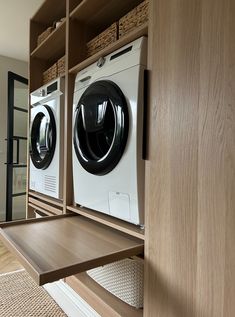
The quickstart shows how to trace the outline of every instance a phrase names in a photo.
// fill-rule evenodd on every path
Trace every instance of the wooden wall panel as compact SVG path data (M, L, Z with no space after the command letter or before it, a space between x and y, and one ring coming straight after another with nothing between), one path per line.
M229 4L228 13L229 11L229 17L227 18L229 31L226 34L225 40L228 41L228 45L226 53L226 67L227 67L225 75L226 83L225 89L226 103L226 136L227 134L226 143L226 180L225 178L226 189L224 194L226 198L226 224L225 247L225 276L224 285L226 286L224 292L224 316L235 316L235 40L234 36L235 32L235 2L231 0Z
M151 81L150 106L150 129L148 193L146 210L145 283L145 300L144 315L148 317L174 317L215 317L220 316L231 317L235 315L234 295L235 291L235 125L235 92L234 88L235 68L235 47L234 43L235 25L235 6L232 0L182 0L176 1L154 0L151 4L149 65Z
M229 114L229 106L227 96L227 86L229 83L227 76L228 67L229 25L229 1L208 1L202 1L201 45L200 74L199 117L198 137L199 143L198 160L199 168L198 173L199 177L198 188L198 253L197 257L198 265L197 290L198 302L202 312L199 316L204 316L203 313L207 316L229 316L223 315L224 295L225 290L228 285L225 285L226 241L226 232L227 228L226 217L229 211L227 207L228 199L227 193L229 194L231 184L229 174L231 173L229 164L227 166L227 157L230 151L228 147L232 146L232 139L229 134L229 121L231 117Z

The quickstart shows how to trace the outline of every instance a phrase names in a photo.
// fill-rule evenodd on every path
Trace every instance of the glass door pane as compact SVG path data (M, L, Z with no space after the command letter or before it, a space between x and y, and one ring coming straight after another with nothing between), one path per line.
M26 191L27 163L27 137L28 105L28 80L16 74L9 72L8 75L8 127L7 150L7 180L6 215L6 220L8 221L22 219L26 218Z
M14 92L14 107L17 107L25 110L28 111L28 85L24 83L17 81L15 81Z
M12 220L16 220L25 219L26 215L26 195L22 195L14 197L13 196L13 200L12 207L13 211Z
M26 165L27 163L27 139L19 139L17 138L13 140L13 163L21 165Z
M23 167L19 167L17 168L13 168L13 184L12 182L13 190L13 195L15 194L26 193L26 182L27 168Z
M17 109L14 109L14 136L28 137L27 136L27 123L28 113Z

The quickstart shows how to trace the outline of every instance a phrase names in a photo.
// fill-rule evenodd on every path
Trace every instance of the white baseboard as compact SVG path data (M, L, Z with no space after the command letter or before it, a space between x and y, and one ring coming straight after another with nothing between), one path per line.
M57 303L65 313L68 317L101 317L98 313L83 300L73 289L61 280L56 282L43 285L46 290L50 295Z

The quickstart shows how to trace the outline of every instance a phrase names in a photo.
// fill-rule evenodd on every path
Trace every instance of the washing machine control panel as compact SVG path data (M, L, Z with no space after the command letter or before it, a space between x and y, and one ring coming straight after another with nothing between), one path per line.
M105 59L104 57L100 57L98 61L97 62L97 66L100 68L104 65L106 60Z
M47 86L47 94L49 94L55 91L57 91L57 86L58 88L57 82L57 81L53 83L52 84Z
M46 90L45 89L41 89L39 93L40 93L40 97L45 97L46 93Z

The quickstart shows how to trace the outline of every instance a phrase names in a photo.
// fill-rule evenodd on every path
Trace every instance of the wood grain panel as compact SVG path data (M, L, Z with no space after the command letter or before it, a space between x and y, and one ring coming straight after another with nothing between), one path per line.
M226 80L225 93L226 99L226 136L227 134L226 143L226 177L225 181L226 187L225 195L226 199L226 221L225 250L225 278L224 282L225 286L224 295L224 308L223 312L224 316L235 316L235 302L234 298L235 290L235 194L234 196L235 190L235 41L234 37L235 31L235 2L230 0L229 4L227 20L227 31L225 39L227 44L226 59L225 58L227 68L225 76Z
M53 216L55 215L51 213L46 210L31 203L28 203L28 206L33 209L32 210L33 216L30 218L35 218L36 214L35 216L35 212L41 213L45 215L43 216Z
M50 204L53 205L57 206L61 208L63 207L63 202L62 204L61 200L57 199L56 198L45 195L31 190L30 189L28 195L36 198L37 199L41 200Z
M112 294L102 287L91 278L85 273L81 273L67 278L66 279L66 283L71 287L90 305L103 317L143 317L143 309L137 309L127 304Z
M54 21L60 20L61 18L65 17L66 13L66 0L59 0L61 1L55 0L45 0L40 7L33 17L32 19L37 22L50 26L52 25Z
M42 86L42 76L43 72L51 66L47 61L36 58L34 58L30 57L30 71L29 75L30 89L30 93L39 88Z
M140 3L143 0L128 0L124 1L108 0L84 0L74 9L70 16L78 20L87 24L93 25L95 29L101 30L105 27L116 21Z
M29 42L30 54L37 46L37 41L38 35L40 35L44 30L45 32L45 25L42 24L34 21L31 18L30 23L30 37Z
M32 57L41 59L46 60L52 62L57 60L57 59L65 54L65 35L66 21L63 21L43 42L35 48L31 54Z
M152 1L152 15L149 28L150 50L151 88L150 122L150 142L149 155L150 163L149 196L147 200L150 204L146 214L146 268L145 307L144 312L145 316L193 316L194 310L193 302L196 283L196 265L197 195L197 144L198 107L199 51L199 28L197 23L200 13L198 1L191 1L189 6L186 1L182 1L180 6L178 2Z
M66 28L66 66L65 89L65 110L64 114L65 118L64 123L64 129L65 133L64 142L64 185L63 189L64 195L64 199L63 212L66 213L66 206L73 203L73 185L72 162L72 124L73 102L74 84L75 80L75 76L68 74L68 69L71 62L75 59L76 61L81 58L83 49L79 50L79 46L85 46L81 44L83 44L82 37L84 32L78 28L78 22L69 20L69 3L67 0L66 7L66 13L68 21Z
M132 224L113 217L87 208L81 207L75 206L77 207L71 206L67 206L67 210L76 213L100 223L101 223L112 228L123 232L136 237L140 239L144 240L145 236L144 235L144 229L142 229L138 226Z
M47 217L2 224L0 226L0 235L2 240L11 251L15 254L38 284L41 285L75 274L85 271L89 269L123 259L130 256L141 254L144 248L144 243L143 241L112 229L80 216L68 215Z
M199 104L199 151L198 156L199 160L198 207L198 250L198 268L197 289L198 301L201 311L198 316L235 316L234 292L232 298L231 289L235 290L234 286L235 280L235 264L234 260L235 248L235 230L231 231L231 226L235 220L235 201L233 197L235 192L235 137L235 113L234 84L233 84L235 72L234 65L235 60L234 37L234 3L231 11L232 1L227 0L223 1L202 1L201 61L200 80L201 86Z
M71 63L71 65L76 65L69 69L69 72L75 74L93 63L97 61L100 57L105 56L111 53L129 43L133 41L142 36L147 36L148 34L148 22L147 22L142 25L138 27L137 27L132 31L122 37L118 40L113 43L112 43L103 49L91 56L87 58L86 59L84 54L80 57L79 61L77 57L78 64ZM85 46L85 41L84 44Z
M30 197L28 198L28 202L33 204L44 209L44 210L48 210L48 211L53 213L54 214L58 214L58 215L62 213L62 210L59 209L59 206L58 208L51 205L47 203L41 201L37 199Z
M194 317L231 317L235 315L234 295L235 291L235 233L234 229L235 219L235 202L234 198L235 186L235 120L234 101L235 54L234 35L235 30L234 13L234 4L231 0L177 1L151 0L151 16L149 25L151 90L150 98L149 161L148 193L146 210L145 279L145 303L144 316L149 317L155 316Z

